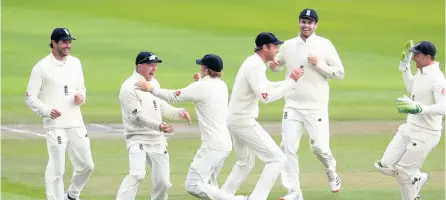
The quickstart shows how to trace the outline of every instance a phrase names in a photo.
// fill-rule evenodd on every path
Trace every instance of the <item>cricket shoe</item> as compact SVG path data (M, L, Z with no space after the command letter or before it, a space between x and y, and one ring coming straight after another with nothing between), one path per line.
M294 192L292 193L290 193L286 195L285 196L280 198L280 200L304 200L302 193Z
M340 191L341 187L341 180L339 176L336 172L336 171L328 169L327 171L326 169L326 173L328 180L329 186L332 192L335 193Z
M428 180L429 179L429 175L426 173L421 173L421 175L415 183L416 196L416 200L420 200L421 198L420 194L418 193L422 190L421 189L425 184Z
M70 197L68 193L65 193L64 196L64 200L81 200L78 198L74 198Z
M249 196L247 196L237 195L236 197L235 195L235 200L249 200Z

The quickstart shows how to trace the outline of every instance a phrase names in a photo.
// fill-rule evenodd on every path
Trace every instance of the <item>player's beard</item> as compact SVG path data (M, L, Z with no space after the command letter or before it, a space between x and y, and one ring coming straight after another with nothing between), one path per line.
M299 29L301 29L301 36L305 38L307 38L313 34L314 30L314 28L312 27L307 27L303 26Z
M70 48L59 48L57 52L58 52L59 56L63 57L68 56L70 52Z

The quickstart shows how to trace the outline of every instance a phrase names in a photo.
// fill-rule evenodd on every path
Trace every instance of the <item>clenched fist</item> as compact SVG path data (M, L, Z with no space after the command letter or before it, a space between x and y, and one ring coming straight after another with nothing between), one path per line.
M56 109L52 109L50 113L50 115L51 119L55 119L61 116L61 112Z
M84 101L84 96L80 94L76 94L74 97L74 103L77 105L79 105L83 103Z
M293 69L289 76L291 78L296 81L304 74L304 68L296 68L294 69Z
M183 110L185 111L181 111L179 115L181 119L187 120L190 126L191 122L191 118L190 115L187 111Z
M308 59L308 63L313 65L316 66L317 66L318 62L318 60L316 56L309 56Z
M194 79L194 81L198 81L202 78L201 77L200 73L195 73L193 77Z
M269 67L272 71L273 70L278 67L280 67L280 61L274 61L276 60L269 62Z
M170 125L165 122L164 122L162 123L161 123L159 127L160 131L165 133L169 133L173 132L173 128L172 125Z

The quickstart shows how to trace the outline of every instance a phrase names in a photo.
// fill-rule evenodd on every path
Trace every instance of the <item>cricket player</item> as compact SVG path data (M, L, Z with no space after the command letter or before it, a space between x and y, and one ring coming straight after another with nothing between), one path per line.
M288 190L288 194L281 199L283 200L302 200L303 198L300 187L299 174L299 166L297 153L301 137L305 128L308 132L312 151L324 166L330 188L332 192L338 192L341 187L341 182L340 178L336 172L336 161L332 154L329 144L329 122L328 113L329 91L328 79L343 79L344 75L344 70L343 65L335 48L330 40L315 34L315 30L318 24L318 16L315 10L307 8L302 11L299 16L299 20L300 32L297 37L285 41L281 47L274 61L269 63L270 68L276 72L282 70L284 65L287 68L286 75L290 74L294 68L304 68L306 73L301 79L293 85L291 90L285 96L285 105L283 110L282 129L282 141L280 146L287 158L286 164L281 174L282 183Z
M70 55L73 40L75 39L67 28L55 28L51 35L50 47L52 50L50 54L42 59L33 67L25 96L25 101L29 108L39 116L43 118L43 127L45 132L48 154L48 162L45 173L45 183L47 200L78 200L81 192L88 180L94 168L90 146L90 142L84 122L80 107L86 100L86 91L82 67L79 59ZM64 186L63 177L65 170L65 158L66 150L72 163L73 169L72 183L64 195Z
M289 77L282 81L278 82L269 82L266 76L266 62L273 60L279 45L283 43L274 34L267 32L262 32L256 38L255 42L256 46L254 54L246 58L238 71L233 88L229 104L228 127L233 139L233 142L236 153L237 161L226 181L222 187L222 190L230 194L234 194L247 177L253 168L255 163L255 156L259 157L266 164L256 186L249 197L250 200L266 200L282 169L286 161L286 157L272 138L259 124L256 120L258 117L258 102L267 103L271 103L282 97L294 84L303 74L303 69L296 69L291 72Z
M182 89L174 90L155 88L147 82L139 82L137 85L140 90L152 92L156 96L166 101L175 103L182 102L193 102L198 116L198 120L201 136L201 146L198 150L190 166L186 179L185 188L187 192L196 197L201 199L230 200L243 199L246 197L223 193L218 187L217 177L223 166L225 160L229 155L232 150L232 142L226 123L228 99L228 89L226 83L221 79L223 67L223 61L218 55L212 54L207 54L201 59L196 59L196 64L201 65L199 77L195 77L196 82L194 82Z
M166 102L154 96L150 93L145 92L135 89L135 83L141 80L151 82L154 87L160 87L158 82L154 77L158 64L163 62L152 52L140 52L136 58L135 64L136 66L133 75L123 82L120 90L119 97L121 107L125 138L129 156L129 173L123 180L117 193L116 200L134 200L136 195L139 184L146 174L146 160L151 170L151 176L153 185L151 199L154 200L168 200L168 190L171 186L170 179L170 172L169 155L167 149L167 140L163 133L169 134L173 132L172 126L162 121L163 116L171 119L178 120L182 119L191 120L188 112L181 108L174 108Z
M404 96L397 99L397 109L399 113L404 113L408 115L406 122L399 127L395 135L388 146L381 160L375 163L376 169L385 175L395 177L400 186L402 200L409 200L420 199L419 192L430 176L426 173L420 171L421 167L429 152L437 146L441 137L442 123L442 119L446 112L446 83L444 75L440 70L439 63L435 61L436 51L434 44L428 41L422 41L414 46L411 40L404 45L399 68L402 73L404 84L411 97ZM410 69L410 60L415 60L417 71L414 77Z

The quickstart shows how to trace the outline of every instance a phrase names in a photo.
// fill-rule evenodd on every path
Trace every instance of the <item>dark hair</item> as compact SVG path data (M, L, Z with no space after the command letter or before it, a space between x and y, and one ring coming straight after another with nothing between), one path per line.
M213 78L220 78L222 76L222 72L217 72L212 70L208 68L206 68L209 76Z
M53 40L52 41L51 39L49 46L52 50L53 46L52 42ZM57 44L59 41L60 40L58 40L54 40Z
M254 52L255 52L259 51L263 49L263 45L261 46L257 46L254 48ZM266 45L268 48L268 50L271 46L270 42L269 44L266 44Z

